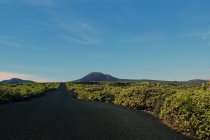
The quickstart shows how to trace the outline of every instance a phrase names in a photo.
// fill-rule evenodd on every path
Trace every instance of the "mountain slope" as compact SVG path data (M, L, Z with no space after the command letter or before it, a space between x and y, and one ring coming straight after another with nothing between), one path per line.
M182 84L186 84L193 85L191 84L198 85L202 83L207 82L208 82L207 80L197 79L186 81L169 81L157 80L141 79L140 80L134 79L120 79L107 74L105 74L98 72L92 72L88 74L82 78L78 80L72 81L75 82L98 82L102 81L115 82L168 82L178 84L178 83Z
M107 74L105 74L98 72L92 72L88 74L82 78L78 80L72 81L75 82L98 82L102 81L115 82L156 82L156 80L150 80L144 79L140 80L132 79L123 79L117 78Z
M11 78L13 79L1 81L0 84L18 84L29 83L33 83L33 81L28 80L24 80L16 78Z
M121 80L117 78L107 74L105 74L98 72L92 72L88 74L82 78L78 80L74 81L75 82L92 82L107 81L119 81Z

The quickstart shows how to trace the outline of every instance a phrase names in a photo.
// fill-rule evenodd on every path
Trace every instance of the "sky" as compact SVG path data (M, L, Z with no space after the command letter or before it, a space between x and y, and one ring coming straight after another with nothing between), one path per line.
M0 0L0 80L8 79L14 77L39 81L69 81L78 79L90 72L101 72L112 75L119 78L138 79L146 79L180 81L194 79L210 79L210 1L208 0Z

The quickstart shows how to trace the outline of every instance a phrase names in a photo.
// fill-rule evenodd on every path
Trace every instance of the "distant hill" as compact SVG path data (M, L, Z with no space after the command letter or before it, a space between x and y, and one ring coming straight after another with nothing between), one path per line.
M28 80L24 80L16 78L11 78L13 79L1 81L0 84L18 84L29 83L33 83L33 81Z
M113 76L106 74L104 74L100 72L92 72L88 74L82 78L78 80L72 81L75 82L98 82L102 81L113 82L156 82L156 80L150 80L144 79L140 80L130 79L123 79L117 78Z
M201 84L207 82L208 82L208 80L194 79L192 80L186 81L187 84Z
M197 85L205 82L209 82L206 80L196 79L192 80L179 82L180 81L166 81L156 80L142 79L138 80L132 79L123 79L117 78L107 74L105 74L98 72L92 72L88 74L82 78L78 80L72 81L75 82L98 82L102 81L113 82L167 82L174 83L186 84L193 85L191 84Z
M119 81L121 80L117 78L107 74L105 74L98 72L92 72L88 74L82 78L78 80L74 81L75 82L92 82L107 81Z

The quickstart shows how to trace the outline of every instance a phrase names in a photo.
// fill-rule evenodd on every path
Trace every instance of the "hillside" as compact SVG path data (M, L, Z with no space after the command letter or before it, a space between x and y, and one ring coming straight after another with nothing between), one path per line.
M99 72L92 72L88 74L82 78L74 81L72 82L101 82L105 81L106 82L167 82L175 84L179 84L198 85L202 83L208 82L207 80L197 79L195 79L187 81L169 81L157 80L141 79L137 80L139 79L123 79L117 78L108 74L106 74Z
M119 81L121 80L117 78L107 74L105 74L98 72L92 72L88 74L82 78L78 80L73 81L76 82L92 82L107 81Z
M0 84L18 84L29 83L33 83L33 81L20 79L16 78L12 78L12 79L1 81Z
M188 84L199 84L203 83L208 82L208 80L194 79L192 80L187 81Z
M74 81L72 82L104 82L102 81L111 82L155 82L158 80L153 80L143 79L139 80L133 79L123 79L117 78L108 74L106 74L99 72L92 72L88 74L82 78Z

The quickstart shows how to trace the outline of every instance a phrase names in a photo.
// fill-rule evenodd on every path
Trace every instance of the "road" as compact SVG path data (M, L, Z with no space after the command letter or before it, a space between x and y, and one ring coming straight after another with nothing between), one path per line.
M80 101L75 99L68 93L64 84L62 84L58 90L52 91L41 97L24 102L13 103L0 106L0 140L71 140L144 140L189 140L189 138L169 128L163 124L156 118L144 112L130 109L106 103L88 102Z

